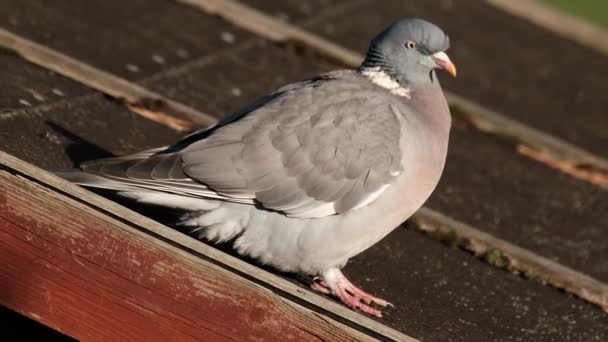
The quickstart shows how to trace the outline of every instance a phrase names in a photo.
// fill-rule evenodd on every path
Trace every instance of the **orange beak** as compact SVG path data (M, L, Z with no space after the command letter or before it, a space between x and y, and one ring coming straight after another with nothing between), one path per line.
M455 66L451 61L448 56L445 52L439 52L434 54L433 53L432 57L435 62L438 66L440 68L444 70L454 77L456 77L457 73L456 67Z

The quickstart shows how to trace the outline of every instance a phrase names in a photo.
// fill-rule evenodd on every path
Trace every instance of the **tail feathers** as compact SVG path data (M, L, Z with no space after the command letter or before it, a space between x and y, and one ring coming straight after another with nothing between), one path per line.
M89 187L107 189L117 191L117 194L143 204L150 204L189 211L175 226L184 229L191 235L200 239L217 242L224 242L233 239L239 235L248 224L250 212L252 206L227 202L217 199L174 194L152 189L147 189L140 186L127 184L90 173L84 172L78 169L51 170L55 175L73 183Z
M103 177L93 174L84 172L78 169L62 169L60 170L52 170L51 172L57 176L73 183L84 186L105 189L120 191L137 191L139 188L126 184L109 180Z

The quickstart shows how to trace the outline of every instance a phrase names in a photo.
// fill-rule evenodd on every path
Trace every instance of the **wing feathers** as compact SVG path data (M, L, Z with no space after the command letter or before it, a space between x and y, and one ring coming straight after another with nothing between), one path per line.
M374 85L354 71L345 71L282 88L274 94L257 102L248 109L238 113L214 128L196 133L173 146L144 152L134 155L85 165L84 169L122 187L137 187L193 196L260 205L268 209L280 211L292 217L310 218L345 213L371 203L392 183L401 170L400 123L390 107L398 107L400 113L406 113L408 108L388 93L379 92ZM105 181L95 178L95 182L106 185Z

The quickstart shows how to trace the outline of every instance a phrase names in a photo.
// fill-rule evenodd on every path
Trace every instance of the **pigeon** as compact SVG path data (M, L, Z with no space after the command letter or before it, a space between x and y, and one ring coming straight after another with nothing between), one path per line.
M449 37L436 25L418 18L406 18L393 23L372 40L364 60L359 68L334 71L282 87L221 120L213 126L193 132L174 144L126 156L84 162L79 168L55 172L59 176L86 187L109 189L136 202L179 209L187 212L178 225L187 229L194 237L214 243L229 242L238 253L285 272L291 272L309 277L312 290L335 297L348 307L378 317L390 303L355 286L341 271L349 259L374 245L418 210L434 190L442 174L446 158L451 122L450 112L436 73L440 68L455 77L457 70L445 52L449 46Z

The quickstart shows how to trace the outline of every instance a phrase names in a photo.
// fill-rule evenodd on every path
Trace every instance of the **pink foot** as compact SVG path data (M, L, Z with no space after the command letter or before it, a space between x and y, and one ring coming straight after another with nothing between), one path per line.
M348 280L340 270L336 269L330 269L322 274L321 278L315 278L311 286L312 290L326 294L331 294L339 298L344 304L353 309L358 310L377 317L382 317L382 312L371 306L372 303L382 307L390 306L393 307L391 303L370 294L357 287Z

